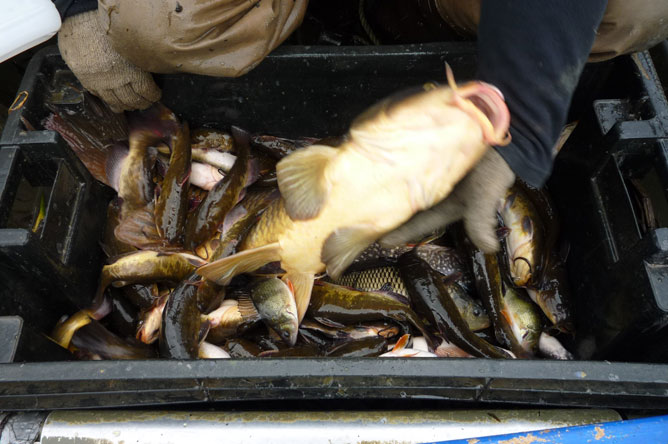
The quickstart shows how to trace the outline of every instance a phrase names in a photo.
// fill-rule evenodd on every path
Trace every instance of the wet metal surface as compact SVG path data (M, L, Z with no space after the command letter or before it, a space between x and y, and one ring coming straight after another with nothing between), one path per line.
M205 412L59 411L50 414L43 428L41 444L125 444L132 443L155 444L189 444L206 442L255 443L331 444L340 443L410 443L431 442L446 439L460 439L620 420L619 414L612 410L463 410L453 411L289 412Z

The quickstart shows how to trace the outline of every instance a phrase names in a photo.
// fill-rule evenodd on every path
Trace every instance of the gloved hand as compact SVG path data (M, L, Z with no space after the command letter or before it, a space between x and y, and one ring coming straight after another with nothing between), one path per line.
M115 113L127 110L144 109L160 99L161 91L153 80L151 74L138 68L119 55L112 47L107 36L98 24L98 11L89 11L71 17L65 20L58 35L58 44L62 57L81 83L83 87L106 102Z
M499 249L499 242L496 235L497 219L496 215L500 201L515 181L515 175L508 165L494 149L489 149L480 161L455 188L451 194L438 204L427 210L420 212L403 225L389 233L380 240L381 245L388 247L396 246L418 240L438 229L459 220L463 220L466 232L471 241L485 253L493 253Z

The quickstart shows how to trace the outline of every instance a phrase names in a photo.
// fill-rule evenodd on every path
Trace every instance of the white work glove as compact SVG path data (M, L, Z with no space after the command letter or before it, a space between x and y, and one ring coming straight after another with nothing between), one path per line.
M127 110L145 109L161 98L161 91L153 80L151 74L138 68L119 55L112 47L108 38L98 23L98 11L89 11L71 17L65 20L58 35L58 45L63 58L82 85L86 89L106 102L114 112L121 112Z

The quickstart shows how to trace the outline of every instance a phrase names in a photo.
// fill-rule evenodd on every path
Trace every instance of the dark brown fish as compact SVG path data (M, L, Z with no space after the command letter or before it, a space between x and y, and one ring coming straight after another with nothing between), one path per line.
M198 303L198 307L202 313L207 313L219 307L225 297L225 289L212 282L213 281L203 280L198 286L198 291L197 295Z
M158 285L154 284L147 285L135 284L123 286L122 290L126 299L140 309L149 309L159 297Z
M476 356L492 358L510 358L504 351L493 346L480 338L471 331L459 312L450 294L452 290L448 287L454 283L443 282L441 275L436 272L413 252L402 255L399 261L400 271L411 297L411 301L425 318L444 336L450 341L462 349Z
M139 309L130 302L124 297L121 289L111 289L111 300L112 308L111 312L105 319L105 323L115 332L124 337L133 337L135 332L136 326L139 319Z
M385 267L374 268L361 271L355 271L347 273L335 282L336 284L351 287L361 291L390 291L405 296L409 296L405 285L396 266L387 266ZM457 273L445 278L453 281L460 289L451 294L460 312L465 319L470 328L475 331L480 329L487 328L490 324L489 316L479 302L471 297L468 291L465 291L462 284L461 274ZM419 250L415 250L419 255ZM437 268L444 269L437 266Z
M508 267L513 284L519 287L532 287L541 281L550 249L546 241L546 226L535 206L523 189L516 185L509 189L501 206L500 213L504 226L509 230L504 242L507 255Z
M331 357L345 357L349 358L372 357L379 356L387 351L388 340L382 337L370 337L368 338L346 342L342 344L335 345L326 352L326 356Z
M361 322L388 319L397 322L401 325L411 324L426 336L430 337L420 319L401 296L391 294L387 292L361 292L353 289L319 281L314 284L309 306L307 312L310 317L321 323L334 327L340 327Z
M526 195L530 199L539 215L547 233L546 238L546 247L551 250L556 243L560 227L560 219L553 201L546 188L536 188L517 178L515 186L523 190Z
M169 165L161 185L159 194L156 200L154 212L155 222L158 233L169 244L176 245L182 243L187 212L188 184L191 166L191 154L189 142L189 130L186 123L170 137L169 146L171 150Z
M312 331L334 340L341 341L355 341L363 339L381 337L387 339L397 336L401 333L401 329L396 325L389 323L367 323L339 328L330 327L311 320L305 319L300 326L300 331L301 329Z
M527 289L528 295L540 308L553 325L561 332L573 335L575 332L575 327L572 312L572 304L569 285L564 264L559 260L558 255L553 253L550 258L548 266L544 273L542 282L538 285L537 289Z
M197 307L197 284L199 277L195 275L190 275L179 284L170 295L163 312L159 343L160 355L165 358L180 359L196 359L198 355L202 325L200 318L201 314Z
M112 283L116 288L132 284L149 284L157 282L179 282L196 269L196 267L204 263L201 259L188 253L161 253L153 251L138 251L120 257L110 264L103 267L100 282L102 290Z
M154 184L152 180L152 171L158 152L151 146L155 141L154 136L141 133L131 133L129 150L125 145L117 144L111 148L107 161L107 173L109 183L117 192L122 202L121 211L121 218L125 219L130 212L144 208L154 199Z
M329 338L326 338L312 330L305 328L301 328L306 320L304 320L300 326L299 331L299 341L303 342L307 344L312 345L319 348L319 349L324 350L331 346L333 341Z
M238 201L242 191L247 184L250 174L250 151L247 134L240 130L233 129L233 134L238 143L238 157L233 167L227 175L211 189L196 211L188 216L186 227L186 249L194 250L212 238L219 229L226 215Z
M504 305L503 301L504 293L503 283L498 259L496 255L484 253L468 243L471 253L472 268L480 298L487 311L492 323L497 341L504 347L509 347L512 352L518 357L526 357L526 353L519 342L516 339L512 327L502 312Z
M436 271L447 277L455 276L455 281L465 289L469 293L475 293L475 282L471 272L464 260L454 248L430 244L423 244L415 247L416 254Z
M110 183L118 192L119 197L123 200L122 214L123 219L128 212L145 207L154 198L152 173L157 155L157 145L164 143L170 143L171 136L178 132L178 120L174 114L163 105L158 103L145 110L128 113L129 133L129 149L126 153L122 147L115 146L107 163L107 173Z

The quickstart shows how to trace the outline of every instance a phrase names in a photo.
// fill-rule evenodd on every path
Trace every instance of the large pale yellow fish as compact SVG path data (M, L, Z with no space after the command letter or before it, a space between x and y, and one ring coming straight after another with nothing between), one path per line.
M286 274L283 278L293 283L300 322L308 307L314 276L325 271L335 279L341 275L359 253L384 234L399 226L417 212L429 208L447 196L455 185L476 163L491 145L508 144L509 112L499 91L492 86L481 82L470 82L459 87L455 85L452 73L448 72L449 87L443 86L398 99L389 98L373 106L354 121L344 142L337 148L321 145L313 145L289 154L277 164L277 178L282 198L270 206L242 244L239 253L213 262L198 269L200 275L224 285L236 275L255 270L270 262L279 261Z

